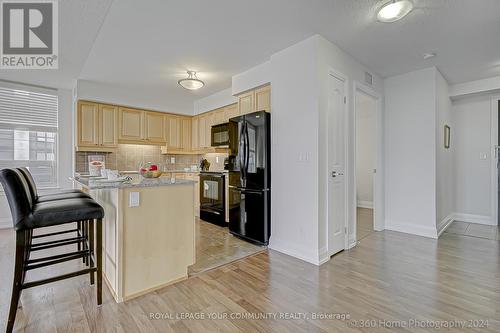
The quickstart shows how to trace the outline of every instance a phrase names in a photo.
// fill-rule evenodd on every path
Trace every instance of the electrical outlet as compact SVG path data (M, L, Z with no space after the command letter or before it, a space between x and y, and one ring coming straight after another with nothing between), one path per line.
M480 160L486 160L487 158L487 153L481 152L480 155Z
M129 197L129 207L138 207L140 204L140 193L138 192L130 192Z
M219 161L219 156L216 156L216 162L218 165Z
M175 157L171 157L170 159L170 163L173 164L175 164Z

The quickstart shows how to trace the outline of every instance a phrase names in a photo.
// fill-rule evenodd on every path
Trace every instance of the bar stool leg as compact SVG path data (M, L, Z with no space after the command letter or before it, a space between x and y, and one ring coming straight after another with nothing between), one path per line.
M97 276L97 304L100 305L102 304L102 226L102 219L97 219L96 222L96 250L97 270L96 272Z
M16 246L15 263L14 278L13 283L11 300L8 321L6 331L7 333L11 333L13 329L18 305L21 293L23 280L23 275L26 252L26 230L17 230L16 233Z
M82 248L83 250L87 250L88 249L87 245L87 241L88 233L87 235L88 227L88 221L84 220L83 222L82 220L83 231L83 235ZM83 260L87 267L88 265L89 267L88 257L89 256L84 256Z
M95 267L94 256L95 252L94 239L94 222L93 220L89 220L89 238L88 236L89 242L89 255L90 267ZM90 284L94 286L94 272L90 272Z
M81 237L82 235L81 228L82 230L81 226L81 222L79 220L77 223L77 237ZM78 251L81 251L81 242L79 242L78 241L77 246ZM82 260L83 261L84 261L83 257Z

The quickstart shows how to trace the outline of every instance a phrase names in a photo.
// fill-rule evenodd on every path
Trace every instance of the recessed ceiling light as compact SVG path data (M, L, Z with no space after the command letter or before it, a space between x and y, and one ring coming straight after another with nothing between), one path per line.
M409 0L391 0L382 6L378 12L377 19L381 22L389 23L397 21L401 19L411 12L413 8L413 3Z
M432 58L436 56L436 53L432 52L428 52L430 53L425 53L422 55L424 59L427 59Z
M187 71L188 77L184 79L179 80L178 83L180 85L184 88L190 90L196 90L201 88L205 85L203 81L199 79L198 78L195 71Z

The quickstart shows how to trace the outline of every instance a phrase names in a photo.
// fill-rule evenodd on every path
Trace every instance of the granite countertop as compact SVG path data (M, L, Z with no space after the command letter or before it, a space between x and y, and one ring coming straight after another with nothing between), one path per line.
M191 180L177 179L173 182L168 178L162 177L154 179L142 179L138 181L116 182L101 182L87 178L75 178L71 179L78 183L82 186L88 188L89 190L102 189L113 189L136 188L154 187L163 186L171 186L178 185L195 184L196 182Z

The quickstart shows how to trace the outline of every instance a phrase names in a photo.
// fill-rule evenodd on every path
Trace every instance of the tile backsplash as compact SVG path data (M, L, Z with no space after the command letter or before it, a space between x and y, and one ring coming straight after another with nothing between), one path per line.
M159 146L119 144L116 153L88 152L76 152L76 172L84 173L88 172L88 156L93 155L103 156L106 164L106 168L111 169L115 169L121 171L134 171L139 169L140 165L146 162L151 162L157 164L164 170L180 170L195 165L199 166L201 159L206 158L211 164L210 171L221 171L224 167L224 159L228 154L215 153L211 153L204 155L163 155ZM172 158L175 160L172 164Z

